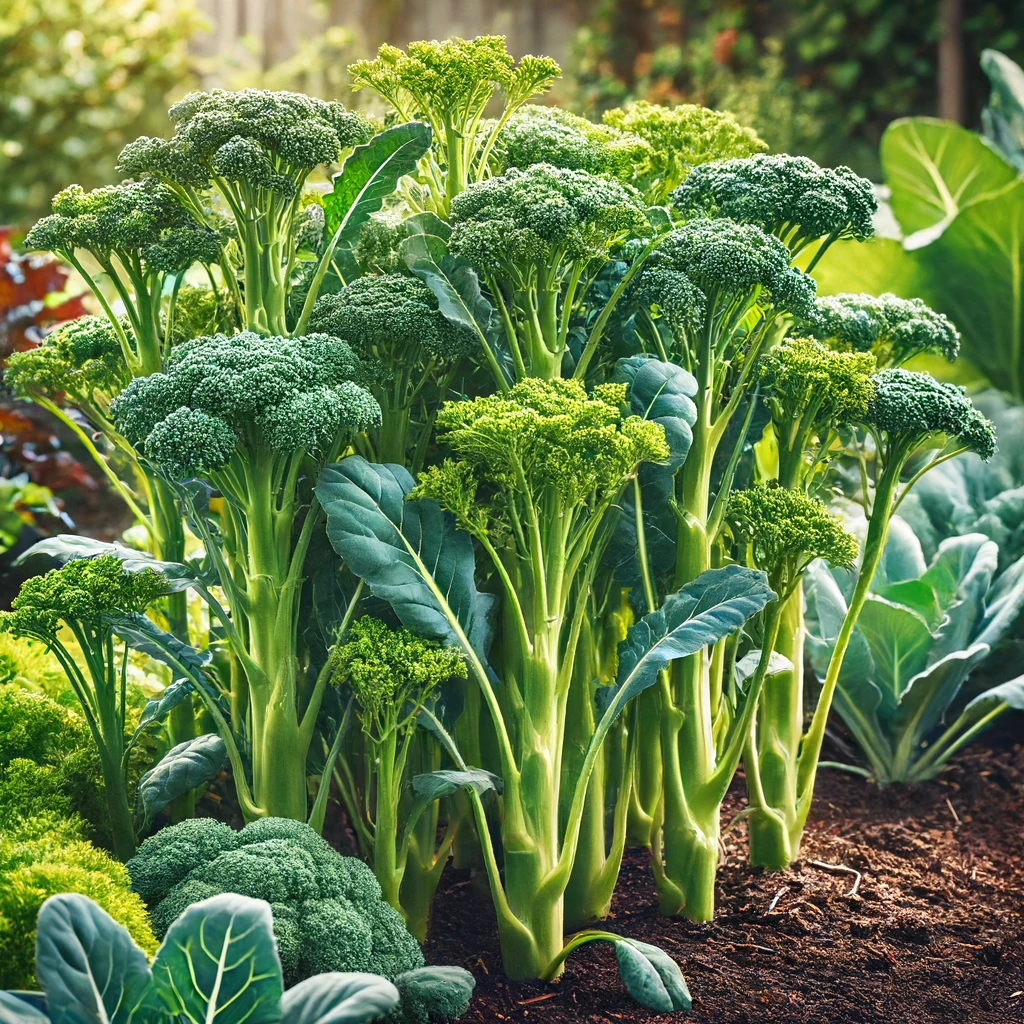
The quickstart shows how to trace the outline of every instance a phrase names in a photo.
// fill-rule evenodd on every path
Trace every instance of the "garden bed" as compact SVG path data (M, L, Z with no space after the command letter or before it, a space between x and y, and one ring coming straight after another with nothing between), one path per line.
M1008 1024L1024 1017L1024 749L1009 733L967 753L940 780L912 788L879 791L853 775L823 769L801 856L794 869L783 873L752 872L745 862L745 831L742 823L726 836L726 860L718 879L718 916L713 924L700 926L659 916L653 882L640 853L627 855L607 928L665 947L681 964L694 996L693 1024L930 1024ZM510 982L502 976L491 902L473 881L450 870L442 883L427 953L430 962L463 964L479 983L466 1022L552 1024L581 1021L614 1024L660 1019L631 1002L618 979L613 952L602 943L579 950L558 986ZM815 866L812 862L846 866L862 874L856 895L849 897L856 875ZM741 806L741 781L726 804L724 821Z

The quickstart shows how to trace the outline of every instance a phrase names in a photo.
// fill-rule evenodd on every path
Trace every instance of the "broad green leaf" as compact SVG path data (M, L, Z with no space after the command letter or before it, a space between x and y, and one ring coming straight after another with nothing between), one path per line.
M412 784L413 792L419 797L423 797L432 802L455 794L460 788L469 788L482 795L490 790L500 795L503 791L503 782L501 778L483 769L468 769L466 770L440 770L414 776Z
M832 244L812 272L819 296L848 292L879 295L888 292L907 298L923 295L927 286L917 253L908 252L903 248L902 239L877 236L864 242L850 241L838 241Z
M425 211L406 218L402 223L406 235L430 235L435 236L447 242L451 234L451 226L435 214L429 211Z
M0 1024L48 1024L50 1018L44 1010L38 1009L15 993L0 991Z
M689 1010L693 1004L684 978L676 962L660 948L637 940L623 938L614 942L620 976L632 997L642 1005L659 1013L668 1013Z
M467 971L453 965L421 968L401 973L393 981L400 994L402 1011L409 1021L446 1020L456 1020L467 1011L475 986L475 978Z
M134 649L177 670L181 668L195 672L199 672L212 661L212 653L209 649L200 651L157 626L151 619L140 613L109 615L105 618L116 634Z
M458 643L457 626L483 659L489 642L489 614L494 600L476 590L475 559L471 536L457 528L453 517L432 500L405 501L415 483L403 466L370 464L360 456L351 456L323 469L315 490L327 517L327 535L352 572L365 581L372 594L389 603L404 626L419 635L447 643Z
M907 523L900 516L892 516L881 560L875 574L875 584L892 584L904 581L918 579L928 570L920 543ZM862 521L864 525L866 533L866 522Z
M1024 169L1024 70L1007 56L993 49L984 49L981 54L981 67L989 78L991 90L988 106L982 111L982 122L986 138L996 147L1004 158L1019 170Z
M50 1020L57 1024L147 1024L165 1019L163 1014L152 1005L150 1000L153 977L145 955L124 927L117 923L93 901L81 895L65 893L51 897L44 903L38 915L36 949L36 977L46 995Z
M193 687L190 681L186 679L176 679L167 687L159 698L147 701L139 718L133 740L147 727L162 720L176 707L189 697L193 691Z
M692 442L692 428L698 412L692 398L699 388L693 375L678 365L645 356L635 356L617 360L611 382L628 384L627 398L630 414L658 423L663 426L670 452L670 461L666 467L650 466L654 470L662 469L674 473L685 461Z
M893 714L902 695L909 685L912 678L926 668L933 639L926 622L915 612L874 595L869 595L858 619L857 628L867 641L875 667L874 679L883 697L879 712L884 719Z
M141 777L136 793L137 804L141 807L144 820L149 821L173 800L215 777L227 759L226 745L221 737L215 734L204 734L173 746L158 763Z
M741 689L745 689L746 682L754 674L761 659L761 650L756 649L749 652L736 662L734 673L736 683ZM775 650L770 653L766 675L766 679L791 672L793 668L791 660Z
M980 721L993 711L1003 705L1012 710L1024 711L1024 674L1014 679L996 686L975 697L965 708L962 718L967 726Z
M933 586L945 612L945 620L935 633L931 659L936 660L954 652L965 650L976 636L985 614L986 598L997 570L999 554L998 545L981 534L974 533L959 537L953 537L943 541L931 566L923 579Z
M1004 570L997 580L995 585L984 598L985 612L975 639L994 648L1010 631L1019 620L1024 606L1024 556Z
M299 983L284 993L281 1002L281 1024L366 1024L379 1019L392 1011L399 1004L399 991L390 981L377 975L357 972L332 972L314 976Z
M167 1007L190 1024L273 1024L281 1019L282 976L275 943L270 904L232 893L225 893L192 905L170 926L153 962L153 981Z

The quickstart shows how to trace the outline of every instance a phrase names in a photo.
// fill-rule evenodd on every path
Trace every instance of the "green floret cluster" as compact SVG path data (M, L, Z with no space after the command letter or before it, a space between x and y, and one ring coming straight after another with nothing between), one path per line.
M967 448L987 461L996 451L995 426L976 409L962 387L937 381L928 374L896 369L885 369L873 376L874 393L864 421L873 429L888 436L890 445L912 448L934 434L944 434L957 439Z
M457 648L444 646L434 641L424 639L405 629L394 630L378 619L366 616L351 624L346 643L332 652L333 678L336 682L346 682L351 688L360 709L360 717L364 730L379 739L398 726L398 715L407 718L428 700L437 687L448 680L465 675L465 662Z
M835 567L852 568L858 555L858 541L827 508L823 502L800 491L782 488L772 484L759 484L748 490L734 492L730 497L728 515L736 534L748 548L753 565L767 573L772 586L780 595L788 594L810 562L817 558L823 558Z
M445 364L478 349L477 339L470 330L456 326L439 311L437 301L430 289L418 279L399 274L359 277L339 292L322 296L317 301L309 321L309 329L343 339L364 359L381 361L387 366L400 366L432 359Z
M174 348L164 372L134 380L109 406L116 428L149 458L177 478L218 470L228 463L239 445L251 450L263 448L283 454L301 451L324 453L345 431L359 432L379 421L380 409L371 395L351 379L362 374L359 361L345 341L318 334L298 338L265 337L252 331L237 334L199 337Z
M342 857L304 823L282 818L262 818L238 832L212 819L192 819L164 829L145 841L127 865L134 890L149 904L154 931L161 938L175 918L192 904L226 891L268 901L273 912L274 929L286 984L291 985L313 975L334 971L363 971L391 978L425 964L417 942L408 932L400 915L382 900L380 887L369 868L358 859Z
M65 393L78 405L91 406L103 411L112 397L130 381L117 332L108 317L84 316L63 324L46 336L42 343L34 349L14 353L9 357L4 378L17 395L25 397L39 396L55 400ZM121 324L123 332L130 333L130 325L124 319Z
M0 612L0 630L48 642L55 638L62 624L81 624L91 630L101 628L107 615L141 612L167 593L167 580L159 573L150 569L129 573L115 555L103 555L92 559L75 559L40 576L32 577L24 583L9 612Z
M173 192L150 175L138 181L129 181L87 192L77 185L70 186L53 198L51 215L40 220L27 235L25 245L30 249L54 252L71 259L79 248L91 252L103 263L114 255L125 256L121 263L143 272L182 273L196 262L215 263L220 255L221 240L217 234L196 221Z
M780 238L796 253L809 242L818 238L864 240L873 235L873 217L878 206L871 182L860 177L848 167L822 168L808 157L759 154L748 158L714 161L695 168L672 194L672 202L686 215L711 215L757 225Z
M290 92L250 89L229 91L192 92L170 108L169 115L176 128L172 140L143 137L125 147L119 159L119 170L134 177L147 172L180 186L205 187L212 181L236 183L252 190L264 189L288 199L296 197L307 174L318 166L336 161L345 148L367 141L373 131L364 116L347 110L342 104Z
M636 101L604 112L602 120L605 124L628 134L638 136L649 144L647 163L639 172L636 184L643 189L652 203L660 204L686 177L694 167L716 160L747 157L767 151L768 146L752 129L738 124L732 114L712 110L696 104L684 104L668 107L643 101Z
M199 336L217 333L232 333L237 327L237 311L229 299L211 289L185 283L179 287L173 306L173 317L168 325L171 332L169 340L172 345L180 344Z
M541 162L555 167L608 175L625 182L632 182L638 167L646 167L656 158L651 145L639 136L606 124L598 124L559 108L527 104L514 114L499 131L494 150L496 162L502 173L513 167L524 169Z
M557 168L541 164L522 170L515 167L504 174L473 185L452 200L450 251L487 272L494 272L511 281L527 277L534 266L549 270L564 261L585 263L605 258L612 244L627 233L641 230L646 222L643 198L635 188L583 171Z
M540 380L532 377L515 385L508 393L444 404L437 417L439 439L460 458L464 468L456 469L451 462L426 470L414 495L418 497L434 497L462 519L472 507L472 489L478 481L516 492L524 479L531 493L538 496L551 488L565 508L571 508L595 494L599 498L616 491L641 463L667 461L669 453L662 425L634 416L623 416L626 384L599 384L589 396L581 382L573 379Z
M880 367L900 366L916 355L926 353L939 354L952 363L959 353L961 337L955 325L945 315L930 308L920 299L902 299L890 293L879 295L843 293L817 298L813 316L802 326L813 336L845 350L874 353Z

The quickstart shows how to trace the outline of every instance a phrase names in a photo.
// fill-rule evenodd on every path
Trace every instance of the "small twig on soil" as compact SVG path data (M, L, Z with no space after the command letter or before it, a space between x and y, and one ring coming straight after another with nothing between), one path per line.
M524 1006L548 1000L556 997L559 993L555 992L551 992L525 1000L519 1001L517 1005Z
M789 886L783 885L775 895L768 906L767 914L771 914L775 909L781 899L789 890Z
M731 945L735 948L745 948L768 953L775 955L780 955L778 951L772 948L752 943L746 943L732 942Z
M830 864L814 860L811 860L806 863L824 870L855 875L855 879L851 890L846 894L848 898L856 896L862 880L862 876L861 872L847 866L843 865Z
M962 826L962 822L958 815L949 798L946 796L945 801L958 827Z

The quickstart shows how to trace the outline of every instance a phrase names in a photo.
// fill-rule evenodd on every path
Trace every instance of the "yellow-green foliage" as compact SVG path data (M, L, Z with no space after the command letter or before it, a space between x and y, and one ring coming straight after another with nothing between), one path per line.
M92 899L130 932L137 943L150 955L155 952L157 942L152 932L144 903L138 895L130 891L130 878L124 866L80 837L73 822L54 827L54 822L30 818L18 829L6 830L0 840L0 989L34 989L35 924L38 911L47 898L61 892L79 893Z
M43 644L7 633L0 633L0 683L13 683L25 689L44 693L54 699L67 689L67 680L59 663Z

